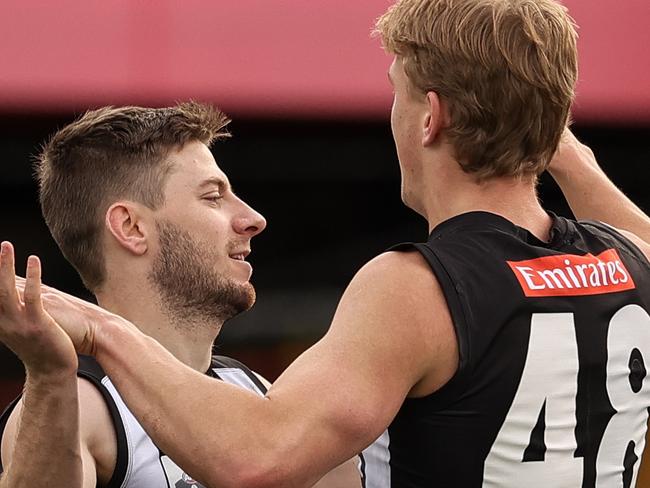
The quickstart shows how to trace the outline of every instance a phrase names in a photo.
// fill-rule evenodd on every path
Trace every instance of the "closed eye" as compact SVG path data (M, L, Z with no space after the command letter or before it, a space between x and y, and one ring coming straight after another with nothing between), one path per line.
M223 199L223 196L220 194L215 194L213 195L209 195L202 198L205 200L207 200L214 203L219 203L219 200Z

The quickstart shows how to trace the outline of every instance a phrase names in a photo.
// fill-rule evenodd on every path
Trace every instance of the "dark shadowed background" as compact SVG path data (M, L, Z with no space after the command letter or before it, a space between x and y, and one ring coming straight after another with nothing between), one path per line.
M217 344L218 351L235 356L273 380L293 358L325 332L344 286L363 263L396 242L426 239L426 222L400 204L397 163L388 120L391 94L385 75L390 60L369 33L373 20L384 11L390 1L276 0L130 2L126 0L104 3L67 0L46 5L36 0L8 1L0 9L0 129L0 239L14 242L20 264L32 252L43 258L45 283L88 298L74 270L64 261L40 216L30 160L48 135L90 107L131 103L158 106L192 98L217 104L233 116L232 139L212 148L218 163L227 172L238 194L268 219L268 229L253 241L254 282L259 294L255 309L226 324ZM580 27L581 75L575 114L577 135L592 146L601 163L616 182L643 207L650 210L648 139L650 135L650 68L648 59L650 8L646 1L626 0L624 11L618 2L602 0L596 10L588 0L565 1ZM0 408L20 389L23 371L15 357L0 345ZM540 194L548 209L567 215L566 206L553 182L543 177Z

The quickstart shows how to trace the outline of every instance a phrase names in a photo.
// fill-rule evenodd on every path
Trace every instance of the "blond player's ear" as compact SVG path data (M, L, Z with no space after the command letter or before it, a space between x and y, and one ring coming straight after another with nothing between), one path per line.
M133 254L137 255L141 255L146 252L148 247L147 238L147 226L142 218L140 205L132 202L116 202L107 209L105 224L108 231L118 245Z
M422 130L422 145L426 147L432 145L438 137L442 129L448 125L448 117L446 105L442 100L437 93L433 91L426 92L426 106Z

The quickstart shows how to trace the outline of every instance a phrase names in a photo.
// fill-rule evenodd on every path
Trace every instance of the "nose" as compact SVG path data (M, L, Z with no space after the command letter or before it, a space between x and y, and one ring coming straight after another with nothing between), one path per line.
M234 229L237 233L248 236L250 238L262 232L267 227L266 219L258 212L241 200L242 209L238 216L234 219L233 224Z

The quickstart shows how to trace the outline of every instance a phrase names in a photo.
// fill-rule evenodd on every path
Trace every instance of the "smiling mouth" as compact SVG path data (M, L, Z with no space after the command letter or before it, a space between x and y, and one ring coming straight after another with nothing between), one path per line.
M250 254L250 251L247 250L239 253L231 254L228 256L232 259L240 261L245 261L246 257Z

